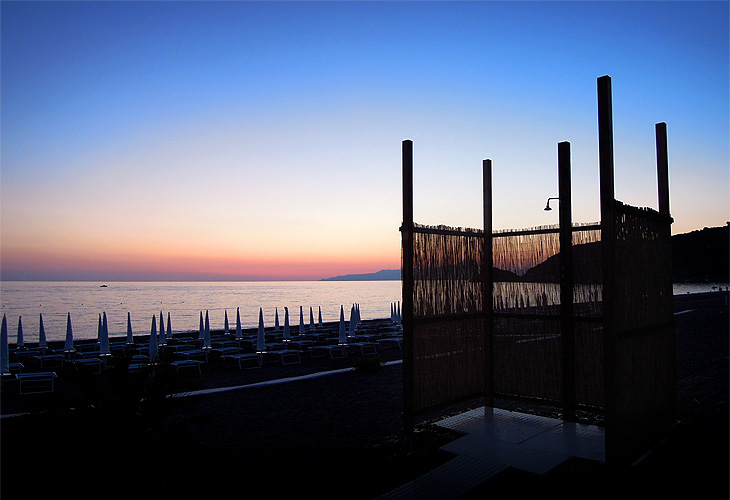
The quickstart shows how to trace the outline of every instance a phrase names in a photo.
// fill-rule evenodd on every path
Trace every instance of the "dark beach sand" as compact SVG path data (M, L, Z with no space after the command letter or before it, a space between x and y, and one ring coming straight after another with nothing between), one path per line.
M0 434L2 453L0 484L3 499L64 494L79 498L149 498L155 495L173 495L182 498L216 495L370 499L386 492L452 458L438 447L458 436L429 423L440 416L482 405L474 400L423 417L414 441L408 445L401 440L402 365L383 366L373 374L354 371L283 384L165 400L154 394L239 385L352 366L355 356L342 360L304 358L303 364L240 371L213 361L203 367L203 376L188 374L162 380L146 392L151 402L135 417L135 406L103 391L100 376L60 379L55 393L19 396L6 384L2 396L2 413L29 412L26 416L1 419ZM590 461L570 460L542 477L511 469L477 488L467 498L487 498L499 493L518 496L558 494L565 498L638 498L685 494L697 498L728 498L728 319L727 294L715 293L675 297L675 311L692 311L675 316L677 329L678 424L670 436L637 465L615 469ZM379 352L382 361L400 359L398 348Z

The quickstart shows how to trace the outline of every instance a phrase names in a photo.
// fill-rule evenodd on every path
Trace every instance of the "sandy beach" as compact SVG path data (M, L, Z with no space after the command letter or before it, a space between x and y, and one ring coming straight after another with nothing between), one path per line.
M3 387L1 433L2 458L1 493L8 498L64 493L78 498L176 495L182 498L230 492L248 496L262 491L281 497L307 494L322 498L374 499L453 457L438 448L459 436L433 425L437 417L480 406L482 401L470 401L422 417L413 443L404 443L401 436L402 372L398 347L380 350L377 356L385 365L376 370L348 370L363 357L352 353L347 359L304 358L301 364L242 370L214 360L202 366L202 374L187 372L160 378L144 388L147 404L140 406L105 390L108 375L59 377L56 389L52 394L20 395L7 384ZM565 497L610 498L685 493L704 498L728 498L728 317L727 292L675 296L677 351L678 424L666 440L633 467L612 468L600 463L571 459L542 477L511 469L469 493L468 498L484 498L497 492L521 495L558 492ZM189 394L213 388L232 388L221 392ZM261 386L265 380L290 379L282 383ZM333 373L305 379L302 375ZM170 394L188 394L183 397L163 397Z

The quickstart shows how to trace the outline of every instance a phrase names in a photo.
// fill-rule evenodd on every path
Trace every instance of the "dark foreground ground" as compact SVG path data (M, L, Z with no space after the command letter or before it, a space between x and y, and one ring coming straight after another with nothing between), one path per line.
M365 369L284 384L173 399L161 397L166 393L247 384L260 381L352 366L356 358L342 360L305 358L303 364L242 371L213 362L203 367L203 373L166 378L125 392L107 390L121 383L105 376L65 377L53 394L19 395L7 386L3 387L1 414L28 412L25 416L2 418L0 432L2 455L0 482L2 498L38 498L44 495L70 495L76 498L149 498L160 495L190 498L215 495L371 499L447 461L451 456L438 448L458 436L430 424L435 418L482 404L475 400L423 418L412 443L401 439L402 365L383 366L373 372ZM686 495L706 499L728 499L728 294L716 293L675 297L675 311L689 311L675 316L677 337L678 425L665 441L634 466L613 469L599 463L572 459L542 477L511 469L467 495L468 499L491 498L498 494L521 498L536 495L570 498L639 498ZM378 354L383 361L400 359L397 347ZM137 406L134 390L142 390L148 404Z

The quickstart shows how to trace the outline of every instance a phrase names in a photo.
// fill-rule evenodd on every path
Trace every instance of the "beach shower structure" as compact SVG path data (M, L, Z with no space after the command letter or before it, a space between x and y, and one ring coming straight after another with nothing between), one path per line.
M572 221L570 142L558 143L559 225L520 230L492 231L492 160L483 160L483 230L420 225L413 222L413 143L403 140L402 304L404 389L404 431L413 432L415 416L435 407L482 395L488 410L511 400L525 400L560 408L565 421L575 421L582 412L598 415L605 423L605 461L619 463L634 461L663 438L676 421L675 341L672 308L671 248L666 123L655 124L658 180L658 210L629 206L614 199L614 174L611 80L607 75L597 79L601 222L576 224Z

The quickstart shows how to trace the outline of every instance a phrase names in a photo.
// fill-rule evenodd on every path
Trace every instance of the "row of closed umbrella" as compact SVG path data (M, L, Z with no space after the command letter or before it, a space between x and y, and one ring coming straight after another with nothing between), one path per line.
M67 320L67 327L66 338L64 346L64 350L73 350L73 338L70 314L69 312ZM39 329L39 335L38 348L47 348L47 343L42 313L40 314ZM3 315L2 324L2 337L1 341L3 350L7 350L8 346L7 320L5 315ZM19 317L17 335L16 345L19 349L24 347L24 335L22 323L22 317ZM106 314L102 323L101 315L100 314L99 325L99 330L101 333L102 325L106 329ZM108 336L107 338L107 346L108 344Z
M157 325L157 316L153 315L150 331L149 348L149 356L152 360L158 356L159 346L165 344L172 334L170 313L168 311L166 328L163 314L161 310L159 317L159 335ZM97 332L100 355L107 355L111 354L106 312L99 313ZM7 321L6 316L3 315L0 337L0 371L8 374L9 362L9 355ZM210 325L208 311L203 315L201 310L199 333L204 348L210 348ZM75 351L72 325L70 313L67 314L67 321L66 334L63 348L64 352L71 352ZM263 308L260 308L257 338L257 350L264 350L266 346L264 332ZM357 326L360 322L360 312L359 303L351 307L349 327L349 336L353 335ZM341 305L339 327L339 343L345 343L348 335L345 329L344 308ZM47 343L42 314L41 312L38 348L47 348ZM285 307L283 338L287 339L291 338L291 330L289 322L289 309ZM22 324L22 317L19 317L16 347L24 348L24 336ZM126 341L129 345L134 343L134 338L131 322L131 316L128 311L127 320L127 334ZM318 311L318 322L315 323L313 310L310 306L310 329L314 329L317 325L322 326L321 306ZM239 308L237 308L235 338L242 338L242 331ZM299 333L304 335L304 319L302 305L300 311ZM275 332L280 330L278 308L275 309ZM225 333L229 331L228 317L226 310L224 322Z
M392 322L397 324L401 323L402 319L401 311L400 306L400 302L396 302L398 303L391 303L391 313L390 317Z
M284 307L285 311L284 334L285 338L290 332L288 307ZM237 308L236 331L236 338L240 338L242 336L242 332L240 320L240 313L239 308ZM303 307L300 305L300 312L299 333L301 334L305 333ZM279 332L281 327L279 318L278 307L275 310L275 331ZM313 309L314 308L310 307L310 328L315 328L315 323ZM229 333L229 325L227 311L225 311L224 326L224 332ZM322 319L321 306L318 312L318 320L317 324L322 327ZM201 311L200 326L201 336L204 328L205 328ZM260 307L260 316L263 316L263 311ZM208 321L208 314L206 310L206 316L205 321Z
M0 373L5 374L10 372L9 367L9 348L7 322L6 316L4 314L0 328ZM69 312L67 320L67 326L66 339L64 345L64 350L73 350L73 339L71 321ZM42 314L40 314L40 322L39 339L38 348L47 348L47 343ZM24 347L24 336L22 324L22 317L19 317L16 345L19 349Z
M168 312L167 327L167 335L165 335L164 322L162 312L160 312L160 336L157 335L156 319L153 315L150 342L150 358L156 357L158 345L166 343L166 337L171 337L171 325L170 316ZM109 339L108 324L106 313L99 313L97 336L100 355L107 355L111 354ZM9 354L7 324L7 316L3 315L0 337L0 371L7 374L9 365ZM75 352L72 323L70 313L67 313L67 319L66 334L63 348L64 352ZM38 348L48 348L42 313L39 319L39 337ZM16 345L20 349L24 348L24 336L22 322L22 317L19 317ZM128 312L127 325L127 336L126 341L130 344L134 343L133 331L131 325L131 317Z
M209 311L205 311L205 317L200 310L199 325L199 337L203 343L202 347L206 349L211 347ZM257 352L266 350L265 329L263 308L260 308L256 342ZM350 324L350 335L354 334L356 326L360 323L360 311L359 304L352 305ZM285 314L283 330L283 339L291 339L291 330L289 320L289 307L284 307ZM156 338L155 318L153 316L152 325L152 330L150 338L150 359L157 355L156 347L153 345ZM240 308L237 308L236 317L235 338L239 339L243 337L240 315ZM346 342L347 335L344 331L344 309L341 305L340 324L340 342ZM300 305L300 311L299 334L305 334L303 309ZM228 334L230 330L227 311L224 311L224 333ZM275 308L275 332L280 331L278 308ZM315 324L313 310L310 306L310 329L315 329ZM322 326L321 306L318 310L318 325ZM168 313L168 337L170 334L170 318ZM162 326L162 315L160 321Z
M259 316L259 322L257 334L257 351L262 351L266 348L264 328L263 309L260 307ZM352 305L349 326L351 336L353 335L357 326L360 322L360 311L359 304ZM348 337L345 327L344 308L341 304L338 337L338 343L346 343ZM289 315L288 308L285 306L285 315L283 337L285 339L290 339L291 335L289 323ZM304 334L303 308L300 305L300 314L299 333ZM310 328L314 330L315 326L314 317L312 308L310 308ZM278 307L275 311L275 331L279 331ZM321 308L319 308L318 321L318 325L322 326ZM237 337L241 333L237 323Z

